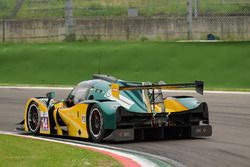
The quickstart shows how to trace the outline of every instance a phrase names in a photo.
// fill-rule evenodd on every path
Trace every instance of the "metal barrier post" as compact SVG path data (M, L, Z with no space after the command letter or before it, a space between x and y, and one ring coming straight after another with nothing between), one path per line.
M187 39L190 40L192 39L192 0L187 0Z
M194 13L194 17L197 18L199 14L199 0L195 0L195 4Z
M66 28L65 26L66 32L66 41L75 41L76 38L75 33L74 19L73 16L73 4L72 0L65 0L65 24Z

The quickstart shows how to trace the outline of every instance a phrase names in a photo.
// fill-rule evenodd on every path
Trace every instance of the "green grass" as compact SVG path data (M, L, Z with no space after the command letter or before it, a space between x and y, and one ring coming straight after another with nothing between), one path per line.
M61 43L39 44L6 44L0 45L0 84L24 84L47 85L74 85L83 80L90 79L93 73L98 73L99 69L101 73L110 74L122 79L140 81L156 81L163 80L169 83L182 82L191 82L195 80L204 80L207 89L242 89L250 89L250 42L244 42L206 43L186 43L164 42L133 42L129 43L125 42L77 42L75 43Z
M138 8L140 16L173 16L175 17L180 16L184 16L187 14L186 9L187 0L73 0L74 15L75 17L90 16L127 16L127 9L130 7ZM46 1L25 0L17 16L19 18L35 18L58 17L63 17L65 12L64 11L64 0L52 0ZM223 4L221 0L205 0L207 1L200 0L200 8L199 13L202 15L224 15L230 13L244 13L249 15L250 11L250 3L228 4ZM2 18L9 15L10 11L15 7L15 0L0 0L0 18Z
M67 167L72 166L76 167L80 166L93 167L100 167L107 166L116 167L123 166L119 162L106 155L100 153L87 150L62 144L52 143L49 142L36 140L17 137L6 135L0 135L0 143L1 147L0 152L0 167L5 167L9 166L14 167L25 167L29 166L36 167L43 167L47 166L60 167Z
M13 9L15 6L15 0L0 0L0 19L3 18L5 18L10 15L10 13Z

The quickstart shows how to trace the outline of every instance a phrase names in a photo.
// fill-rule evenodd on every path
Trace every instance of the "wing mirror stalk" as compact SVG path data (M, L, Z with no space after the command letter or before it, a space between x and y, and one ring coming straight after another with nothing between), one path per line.
M50 92L46 94L47 99L48 97L47 106L51 105L50 104L51 100L55 98L55 92Z

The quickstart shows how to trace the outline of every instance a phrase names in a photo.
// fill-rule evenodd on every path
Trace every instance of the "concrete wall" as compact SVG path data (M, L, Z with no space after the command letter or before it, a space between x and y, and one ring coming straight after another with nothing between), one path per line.
M65 36L65 32L64 21L63 19L49 19L47 20L5 20L5 42L45 42L56 41L60 41L64 40Z
M100 40L98 39L105 40L138 40L143 39L160 40L187 39L186 24L184 17L180 19L168 18L114 18L110 19L106 18L107 19L93 18L87 18L83 19L76 19L76 35L77 39L93 39Z
M150 40L170 40L187 39L187 27L186 18L154 18L142 17L128 18L119 17L115 18L81 18L75 19L75 25L76 39L79 40ZM5 33L3 33L3 21L0 20L0 41L1 43L5 37L5 42L42 42L61 41L65 40L65 23L64 19L45 19L41 20L5 20ZM234 17L224 18L218 17L214 18L208 17L193 19L193 28L192 35L193 39L206 39L207 34L211 33L223 40L250 40L250 17Z
M193 24L192 35L193 39L205 39L208 33L212 33L218 37L222 40L250 40L250 16L240 16L236 17L230 16L232 17L215 17L217 18L206 17L195 19L193 20Z

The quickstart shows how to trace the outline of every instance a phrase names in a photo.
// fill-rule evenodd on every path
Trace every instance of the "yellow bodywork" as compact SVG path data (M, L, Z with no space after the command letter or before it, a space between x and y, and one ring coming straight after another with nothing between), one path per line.
M165 112L169 113L170 114L174 112L182 112L188 110L188 108L186 107L178 101L175 99L169 98L171 99L166 99L164 100ZM156 104L158 105L155 105L155 111L158 113L162 112L162 108L161 108L160 104Z
M61 118L65 123L68 128L68 135L70 136L79 137L88 138L87 128L86 121L86 113L88 105L86 104L77 104L70 108L60 108L59 107L58 112Z
M28 130L27 121L27 113L29 106L32 103L30 102L35 102L38 106L39 112L40 110L40 115L43 115L44 113L48 113L48 111L47 107L44 103L39 100L35 98L31 98L27 103L24 114L24 122L25 120L24 125L25 131L30 131ZM46 131L40 130L40 133L43 134L50 134L50 129L49 129ZM48 122L48 128L50 125L49 120Z
M188 110L190 110L178 101L175 99L166 99L165 98L164 103L166 110L166 112L172 113L173 112L180 112Z
M53 117L55 121L56 131L57 135L63 135L63 130L57 121L57 115L59 115L67 127L68 133L69 136L86 138L90 137L88 135L86 121L86 116L87 112L88 104L82 104L80 103L69 108L67 107L66 106L64 102L55 102L54 107L53 113ZM27 124L27 113L29 106L32 102L35 102L38 106L38 108L40 112L40 116L48 116L47 120L49 121L47 123L48 129L44 130L41 124L39 133L42 134L51 134L48 109L46 105L41 101L40 100L35 98L31 98L27 103L24 115L24 127L25 131L29 131Z

